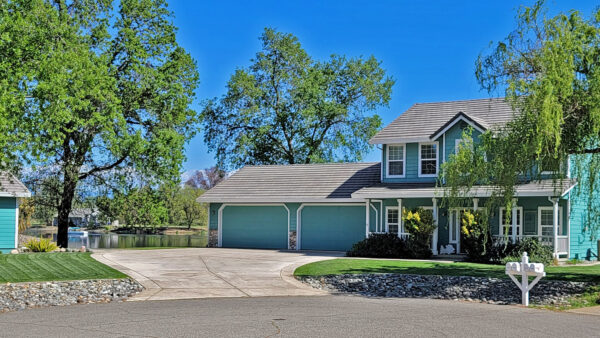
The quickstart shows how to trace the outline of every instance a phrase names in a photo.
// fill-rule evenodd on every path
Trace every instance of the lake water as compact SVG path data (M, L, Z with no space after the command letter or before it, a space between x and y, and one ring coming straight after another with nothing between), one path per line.
M93 233L89 232L87 238L73 235L69 235L69 239L68 248L79 248L83 245L91 249L118 248L160 247L207 247L207 237L205 234L183 235L161 235L135 234ZM52 238L56 241L56 233L50 233L42 234L34 229L28 229L25 234L33 236L41 236L47 238Z

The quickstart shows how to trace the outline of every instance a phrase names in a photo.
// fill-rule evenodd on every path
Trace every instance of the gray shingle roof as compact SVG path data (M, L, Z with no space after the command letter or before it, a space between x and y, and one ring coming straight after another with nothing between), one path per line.
M443 188L436 188L434 183L380 183L359 190L352 194L352 197L357 198L414 198L437 197L443 197L444 193ZM516 197L537 196L562 196L577 184L574 179L566 179L561 181L547 180L527 182L516 186ZM489 197L496 188L489 186L476 186L469 191L468 196L473 197Z
M276 202L304 202L351 201L351 194L360 189L378 183L380 179L380 163L325 163L323 164L277 165L265 166L246 166L202 195L197 201L202 202L224 202L255 203Z
M426 103L419 103L415 104L375 135L369 142L372 144L378 144L398 142L406 142L412 140L426 140L440 128L459 113L462 112L470 118L486 128L492 128L501 126L513 119L514 113L509 103L502 98L484 99L442 102Z
M6 172L0 172L0 197L30 197L31 193L23 183L18 180L15 176L10 173Z

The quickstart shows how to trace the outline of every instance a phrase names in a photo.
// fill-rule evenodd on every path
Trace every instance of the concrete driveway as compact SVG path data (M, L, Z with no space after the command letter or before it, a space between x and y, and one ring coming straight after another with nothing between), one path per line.
M91 256L99 261L123 272L139 281L146 289L130 300L165 300L222 297L251 297L274 296L323 295L325 292L311 288L295 280L292 275L295 268L306 263L338 257L343 253L321 252L303 252L241 249L206 248L189 248L183 249L148 250L98 250Z

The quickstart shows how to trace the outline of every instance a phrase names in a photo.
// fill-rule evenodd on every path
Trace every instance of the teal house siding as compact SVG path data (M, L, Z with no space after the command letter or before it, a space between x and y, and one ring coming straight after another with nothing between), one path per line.
M592 260L598 260L599 253L597 244L600 237L600 226L595 226L600 220L596 219L592 219L596 211L590 214L589 209L594 210L600 210L600 199L590 199L591 195L596 196L600 193L600 182L595 182L595 186L591 187L589 184L589 177L588 166L585 164L590 155L579 155L579 158L572 157L570 165L572 177L580 178L578 184L569 192L571 210L570 213L570 258ZM584 161L581 167L575 165L577 160ZM580 167L584 172L578 172ZM594 193L590 193L592 188Z
M388 183L402 183L429 182L433 183L436 182L437 177L419 177L418 173L419 157L418 149L419 145L418 143L407 143L405 146L405 178L391 178L387 177L387 149L388 145L383 145L383 165L382 169L383 175L383 182ZM438 169L441 157L440 152L440 146L438 143Z
M12 197L0 197L0 250L4 253L8 252L16 247L15 239L16 237L16 222L17 199Z
M358 242L364 239L366 235L365 230L365 206L355 206L351 205L347 206L317 206L305 205L301 211L301 249L306 250L331 250L346 251L350 249L354 243Z
M446 131L444 137L439 137L440 145L445 138L444 150L442 155L444 155L444 162L449 160L451 154L455 154L456 139L462 139L464 131L470 126L466 122L460 121ZM479 141L480 132L474 129L473 129L471 137L472 136L474 144L477 144Z

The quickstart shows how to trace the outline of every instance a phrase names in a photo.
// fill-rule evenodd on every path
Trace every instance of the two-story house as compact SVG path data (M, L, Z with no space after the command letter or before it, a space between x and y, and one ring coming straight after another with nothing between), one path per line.
M389 232L404 236L401 212L404 208L422 207L431 210L437 225L432 242L433 254L454 252L461 253L460 212L465 208L441 208L440 203L442 194L436 185L441 164L457 151L465 128L472 127L474 143L485 130L501 126L515 117L512 108L503 98L415 104L372 138L369 142L381 149L381 163L342 163L252 166L246 166L199 198L200 202L209 202L209 246L309 250L347 250L355 243L374 233ZM553 246L555 254L563 257L597 259L597 246L590 236L585 214L586 206L571 197L576 181L570 178L567 168L566 179L558 184L550 179L523 183L516 188L516 208L512 208L512 214L506 217L504 208L490 212L493 233L503 237L507 231L511 240L524 237L538 237L543 243ZM470 190L473 210L483 205L492 192L493 187L478 186Z

